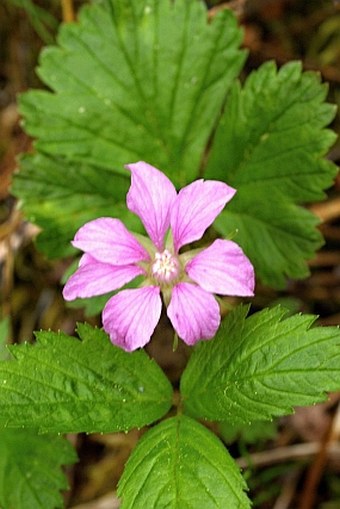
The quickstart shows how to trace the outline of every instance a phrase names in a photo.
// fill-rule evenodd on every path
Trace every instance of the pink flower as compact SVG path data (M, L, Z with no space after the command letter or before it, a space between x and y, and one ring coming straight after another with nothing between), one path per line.
M147 344L160 318L162 305L161 293L167 309L167 314L178 336L190 346L201 340L212 339L220 325L220 309L214 294L237 296L252 296L254 288L254 271L251 263L237 244L229 240L215 240L208 248L180 253L182 246L200 239L236 191L223 182L198 180L185 187L178 193L169 179L161 172L143 161L126 166L131 173L131 184L127 197L127 208L139 216L150 238L130 233L120 220L106 217L97 219L87 223L78 230L72 244L84 252L77 270L68 280L63 291L64 299L70 300L95 296L119 289L140 275L145 279L139 288L122 290L109 299L103 311L103 325L113 344L118 345L129 352Z

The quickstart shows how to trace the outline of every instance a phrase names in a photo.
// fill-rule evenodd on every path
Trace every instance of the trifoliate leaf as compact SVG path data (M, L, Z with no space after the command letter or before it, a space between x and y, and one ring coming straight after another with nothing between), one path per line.
M59 490L66 490L68 486L67 478L62 471L61 466L71 464L77 460L76 454L70 443L64 438L50 435L42 436L27 430L0 430L0 508L5 509L53 509L65 507Z
M311 258L322 243L322 238L315 228L317 220L311 213L301 208L298 204L323 199L323 190L331 185L337 168L323 157L335 139L335 134L324 128L334 117L335 106L324 103L328 87L320 83L319 74L311 72L302 73L300 64L296 62L287 64L277 71L274 63L269 62L250 75L242 89L237 82L233 87L214 140L205 176L224 180L237 189L237 194L216 222L216 228L226 236L237 228L238 234L235 239L243 248L254 264L258 276L266 283L275 287L283 287L286 277L299 278L309 275L305 261Z
M227 420L233 423L250 423L255 420L270 420L272 417L292 413L292 406L310 405L326 399L325 391L334 391L340 389L340 330L336 327L311 327L316 317L309 315L297 315L285 317L286 311L279 307L264 310L246 318L247 307L240 306L229 314L222 324L217 335L212 341L200 343L191 357L181 379L181 390L186 411L196 417L214 420Z
M45 332L37 332L37 344L13 345L11 351L16 360L0 363L0 427L25 427L47 432L106 432L130 429L148 424L160 418L168 411L172 401L172 389L170 383L156 363L148 358L144 351L128 353L112 345L104 332L86 325L79 325L78 332L82 342L63 333Z
M200 424L185 416L178 416L167 420L156 426L145 434L137 445L127 463L119 483L118 494L122 499L121 509L133 508L138 509L161 509L165 508L182 509L196 509L200 508L211 509L245 509L250 507L250 503L243 490L246 486L238 468L221 442L214 434Z

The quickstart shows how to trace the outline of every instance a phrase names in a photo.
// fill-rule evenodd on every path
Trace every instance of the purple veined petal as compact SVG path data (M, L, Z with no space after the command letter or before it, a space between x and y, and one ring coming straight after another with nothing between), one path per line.
M204 289L209 292L223 295L238 296L253 296L254 292L255 280L254 269L251 263L242 250L236 243L229 240L216 239L213 244L199 253L187 263L185 270L189 277L197 283Z
M85 224L78 230L72 243L73 246L89 254L99 262L108 263L114 265L126 265L149 259L149 255L145 249L131 233L127 229L121 221L113 218L104 217L96 219Z
M184 282L176 284L173 289L170 303L167 309L167 314L172 324L178 335L183 341L189 345L194 345L197 341L210 339L215 335L220 323L220 311L219 306L214 296L201 288L193 284Z
M170 225L170 215L172 206L177 194L175 187L169 179L160 171L154 167L144 162L138 162L133 164L129 164L125 166L131 173L131 185L127 197L127 208L139 216L149 236L159 251L164 250L164 237Z
M160 288L157 286L148 286L140 288L123 290L114 296L107 302L102 315L104 329L109 335L112 343L122 348L127 351L132 351L142 347L149 342L151 337L160 318L162 305L160 294Z
M201 179L196 181L181 189L172 208L171 217L171 225L174 242L176 252L184 245L200 239L203 235L206 229L210 226L226 204L235 194L236 190L222 182L209 180L205 181Z
M78 298L86 298L101 295L120 288L138 276L144 274L144 270L137 265L126 265L116 266L99 262L90 255L86 254L81 257L78 269L68 280L63 290L63 298L68 301Z

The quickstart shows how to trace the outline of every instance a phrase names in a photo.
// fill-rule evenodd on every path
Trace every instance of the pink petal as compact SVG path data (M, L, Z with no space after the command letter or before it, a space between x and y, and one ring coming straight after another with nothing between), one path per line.
M169 179L160 171L154 167L144 162L137 162L137 163L125 165L131 172L131 185L127 197L127 207L140 217L149 236L157 248L161 251L164 249L164 237L170 225L170 214L173 203L177 195L175 188Z
M185 269L190 278L200 285L203 289L209 292L225 295L236 296L250 296L254 295L255 276L253 267L249 260L237 244L229 240L222 240L218 239L209 247L201 252L188 262Z
M86 298L104 294L120 288L132 280L139 275L143 274L144 270L140 267L136 265L128 265L116 266L99 262L86 253L81 259L77 270L68 280L63 291L63 296L65 300L73 300L77 298Z
M72 243L74 247L80 249L89 254L99 262L108 263L114 265L125 265L149 259L149 255L142 245L137 240L126 228L120 220L111 218L104 217L96 219L87 223L78 230Z
M171 218L171 225L174 241L175 250L177 251L184 245L197 240L202 237L206 229L210 226L229 200L234 196L237 191L223 182L213 181L203 181L202 179L194 182L183 188L179 193L172 209Z
M132 351L143 346L148 343L160 318L162 305L160 294L160 288L156 286L149 286L136 289L128 289L120 292L109 300L104 308L102 317L104 329L110 336L111 342L127 351Z
M198 340L210 339L215 335L220 323L220 311L219 306L213 295L207 292L198 286L190 283L178 283L173 289L170 303L167 309L167 314L180 338L189 345L194 345Z

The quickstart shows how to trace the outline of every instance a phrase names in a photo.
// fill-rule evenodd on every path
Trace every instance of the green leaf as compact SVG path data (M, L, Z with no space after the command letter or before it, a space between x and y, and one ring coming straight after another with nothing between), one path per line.
M14 179L13 193L18 197L28 218L44 230L38 237L38 246L48 257L62 257L74 252L69 243L78 228L87 221L105 215L122 218L127 226L140 232L140 223L126 212L125 197L129 182L129 173L122 167L127 163L144 160L159 167L170 175L176 184L183 184L197 175L207 142L233 80L242 66L245 52L238 50L242 34L231 12L225 10L208 23L206 9L202 1L138 0L108 0L102 5L86 6L81 12L78 23L63 25L58 40L59 46L46 48L41 55L39 76L53 91L31 91L21 96L21 110L27 132L38 139L35 147L44 153L22 159L21 171Z
M39 436L34 432L26 430L0 430L0 506L4 509L54 509L64 507L63 499L59 492L68 488L67 479L62 471L60 466L71 464L77 460L76 454L70 443L64 438L50 435L44 436Z
M0 427L26 427L45 432L105 432L127 430L148 424L162 417L170 408L172 401L172 389L170 383L156 363L148 358L144 350L128 353L112 345L104 332L84 324L78 326L78 332L82 342L63 333L45 332L37 332L37 344L13 345L10 349L16 360L0 363Z
M217 219L214 224L217 231L228 237L231 232L237 230L234 240L242 247L254 266L257 279L261 279L263 283L275 288L283 288L286 284L286 277L297 279L309 276L309 269L305 261L314 256L316 250L322 246L323 242L322 236L316 228L320 221L312 213L286 199L278 189L265 190L248 187L243 188L239 187L239 191L225 210Z
M250 423L252 424L246 423L233 425L228 421L223 421L218 424L219 432L223 440L227 443L231 443L240 438L241 438L244 443L254 444L258 444L265 440L274 439L277 434L277 428L274 422L268 421L257 421Z
M91 317L100 314L105 306L107 302L116 292L111 292L103 295L89 298L77 299L73 301L67 302L67 307L75 309L83 308L85 317Z
M44 229L37 239L37 245L46 255L52 258L66 256L76 252L70 243L77 229L85 223L97 217L112 216L119 218L129 227L140 232L140 221L126 209L125 196L129 186L128 176L114 175L106 170L97 168L88 164L68 161L64 158L52 157L41 154L23 156L21 160L21 172L16 176L12 191L22 198L22 206L27 218Z
M142 159L170 173L177 184L183 184L196 176L208 140L233 79L237 76L244 60L244 52L239 51L242 34L232 13L225 9L208 24L206 7L202 1L140 0L108 0L103 4L85 6L81 11L78 24L67 24L61 28L58 39L58 46L45 49L42 54L38 71L40 77L54 92L32 91L22 95L21 108L28 134L37 138L36 147L43 152L70 158L106 169L115 174L124 172L122 165Z
M287 64L277 71L274 62L269 62L250 75L242 89L237 82L232 88L223 117L218 127L208 162L205 176L224 180L237 189L237 194L215 223L217 229L226 236L237 228L238 234L235 240L241 245L254 264L257 275L266 283L277 288L284 287L285 277L302 278L309 274L306 262L322 244L322 237L316 229L317 219L299 205L303 203L323 199L323 190L331 185L336 173L335 165L323 158L335 139L335 134L325 128L335 115L335 106L324 103L328 88L321 84L318 74L311 72L301 72L301 64L296 62Z
M216 436L200 424L185 416L177 416L163 422L147 432L136 446L129 459L119 483L118 494L122 499L121 509L133 508L138 509L161 509L170 507L174 509L195 509L199 508L212 509L245 509L250 507L250 503L244 492L246 486L238 468L223 445Z
M181 390L186 411L196 417L214 420L227 420L234 424L250 422L257 420L270 420L272 417L292 413L292 406L311 405L326 399L325 391L334 391L340 389L340 330L336 327L311 327L316 316L298 314L290 317L285 317L286 311L279 307L264 310L246 318L247 307L238 306L223 322L215 339L200 343L191 357L182 377Z

